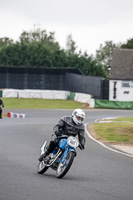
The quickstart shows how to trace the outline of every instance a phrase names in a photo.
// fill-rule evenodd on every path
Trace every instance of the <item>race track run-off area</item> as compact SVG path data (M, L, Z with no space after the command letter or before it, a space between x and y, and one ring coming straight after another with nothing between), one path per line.
M86 142L85 150L77 149L77 155L72 166L69 171L63 179L57 179L55 175L55 171L51 169L48 169L45 174L41 175L37 173L38 158L40 154L40 149L45 140L49 141L52 134L54 125L58 122L61 117L65 115L71 115L72 110L21 110L14 110L11 112L25 113L27 117L25 118L5 118L0 121L0 196L0 200L50 200L52 199L65 200L130 200L133 198L133 188L132 190L133 182L133 158L110 150L104 147L95 141L89 138L87 134L85 134ZM86 115L85 124L94 122L96 118L100 118L114 116L132 116L132 111L128 110L108 110L97 109L93 110L86 110Z

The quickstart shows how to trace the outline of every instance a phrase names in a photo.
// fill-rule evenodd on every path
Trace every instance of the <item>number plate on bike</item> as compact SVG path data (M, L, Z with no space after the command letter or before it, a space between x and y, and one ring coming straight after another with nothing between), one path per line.
M79 144L78 140L74 137L73 136L69 136L71 137L68 137L67 141L68 145L69 145L74 148L76 148Z

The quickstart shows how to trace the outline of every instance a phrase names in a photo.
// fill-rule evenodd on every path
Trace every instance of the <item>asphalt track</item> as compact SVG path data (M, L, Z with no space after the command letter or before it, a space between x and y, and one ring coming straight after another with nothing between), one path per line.
M53 127L63 115L70 115L73 110L9 110L15 112L28 114L26 119L15 119L7 118L0 120L0 200L75 200L133 200L133 158L109 150L92 140L86 135L86 147L84 151L77 149L77 155L72 166L69 171L63 179L57 179L53 170L49 169L45 174L41 175L37 174L38 157L40 153L40 148L45 139L49 141ZM129 110L102 110L90 110L86 111L86 118L85 123L91 123L98 118L114 116L129 116L133 115L133 112Z

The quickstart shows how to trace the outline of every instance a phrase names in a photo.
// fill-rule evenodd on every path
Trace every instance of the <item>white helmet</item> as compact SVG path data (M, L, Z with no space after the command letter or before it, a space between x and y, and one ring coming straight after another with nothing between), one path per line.
M74 122L78 125L80 125L83 121L85 117L85 112L81 109L75 109L72 113L72 118Z

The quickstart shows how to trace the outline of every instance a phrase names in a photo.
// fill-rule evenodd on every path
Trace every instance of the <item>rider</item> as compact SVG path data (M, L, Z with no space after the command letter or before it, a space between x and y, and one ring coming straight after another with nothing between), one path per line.
M0 99L0 119L2 119L2 107L4 107L4 104L2 99Z
M46 152L39 157L39 161L41 161L54 150L54 148L58 145L59 139L58 137L62 135L74 136L78 135L78 139L79 139L80 146L79 146L81 150L84 149L85 142L84 131L84 126L83 121L85 118L85 112L81 109L76 109L72 112L72 116L71 117L67 116L61 118L57 125L53 128L54 133L51 138L51 140L48 147Z

